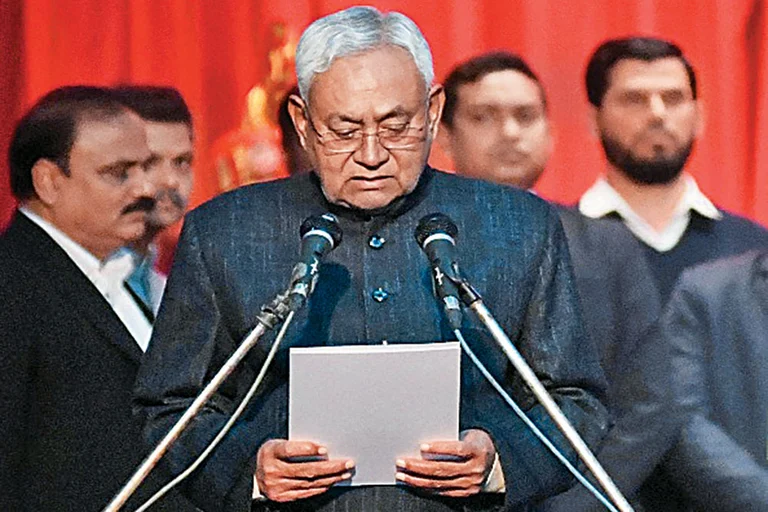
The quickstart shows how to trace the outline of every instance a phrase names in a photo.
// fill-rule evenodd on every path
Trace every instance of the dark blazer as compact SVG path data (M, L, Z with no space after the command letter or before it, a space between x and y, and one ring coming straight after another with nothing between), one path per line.
M672 388L677 406L689 414L679 441L667 458L668 473L689 500L690 510L703 511L768 511L768 462L765 455L768 442L768 251L754 251L749 253L698 267L684 273L673 294L662 321L662 333L672 361Z
M285 288L299 250L299 227L306 216L332 211L338 215L345 239L323 264L316 291L291 327L266 380L243 417L186 488L204 510L249 510L256 451L267 438L287 438L287 358L289 346L389 343L418 343L454 339L433 296L429 266L412 234L421 216L438 211L451 216L459 227L458 255L465 273L485 296L486 303L588 443L598 440L606 427L606 412L598 400L604 384L592 345L584 335L565 239L555 210L532 194L426 169L414 192L373 215L328 204L314 175L245 187L217 198L188 215L148 353L137 382L137 403L150 414L146 434L153 441L173 423L254 323L259 307ZM498 450L507 485L506 506L515 511L568 485L570 476L521 422L466 358L462 360L461 429L479 428L489 432ZM260 503L254 510L385 510L400 511L488 510L493 499L438 499L397 486L339 489L320 497L293 504ZM266 341L255 348L237 375L231 378L168 457L174 472L182 470L225 421L261 366L269 345ZM559 435L480 323L468 311L463 330L469 344L533 420L560 443Z
M2 369L0 378L0 511L97 511L102 509L125 482L146 453L139 441L139 429L130 409L131 390L142 354L138 346L104 298L61 248L40 227L18 212L10 227L0 238L0 355ZM160 505L157 510L194 510L177 496ZM157 488L156 476L148 487Z
M575 209L562 207L559 211L568 240L586 324L595 341L603 368L609 380L608 394L611 411L617 419L595 455L620 489L633 493L651 473L674 442L680 420L670 415L669 363L654 347L656 341L652 329L661 313L660 298L653 275L647 264L640 243L621 225L610 220L586 218ZM541 509L552 512L599 511L605 508L578 483L570 490L549 500Z
M643 252L637 240L621 226L609 220L588 218L573 208L557 207L568 242L585 323L597 349L601 364L608 380L610 402L615 401L610 390L626 373L633 353L650 327L657 321L661 309L660 298L652 273L645 260Z

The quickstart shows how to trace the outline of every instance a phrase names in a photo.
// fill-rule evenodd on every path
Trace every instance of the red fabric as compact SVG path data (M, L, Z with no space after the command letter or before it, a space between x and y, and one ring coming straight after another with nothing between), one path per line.
M544 197L573 203L600 171L603 165L598 140L589 132L589 112L583 86L583 71L589 54L604 38L634 34L658 35L678 42L694 63L701 85L701 99L706 111L706 127L689 166L704 190L718 205L768 224L768 145L761 136L768 128L768 54L766 50L766 9L764 0L567 0L390 0L372 2L383 10L400 10L416 20L433 48L437 76L441 79L456 62L486 50L505 48L522 54L541 76L549 95L556 139L555 156L537 189ZM78 83L154 82L178 87L191 105L196 123L197 172L193 206L218 193L219 182L210 158L213 142L239 125L247 91L266 77L269 26L282 20L299 31L317 17L353 4L349 1L319 0L164 0L160 2L133 0L0 0L0 116L0 147L4 156L14 121L36 98L58 85ZM0 163L0 224L7 222L14 205L8 186L6 157ZM446 160L436 153L432 161L446 166Z

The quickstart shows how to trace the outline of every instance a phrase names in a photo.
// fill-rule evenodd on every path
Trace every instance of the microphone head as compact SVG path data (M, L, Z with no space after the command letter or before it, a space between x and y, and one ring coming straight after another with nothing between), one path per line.
M326 239L329 236L332 241L332 248L336 248L342 241L342 231L337 219L333 214L329 213L311 216L304 220L300 228L300 235L302 238L309 233L313 231L319 231L328 236L324 236Z
M425 241L434 235L439 234L446 235L455 241L458 234L458 228L451 218L444 214L440 213L432 213L421 218L414 232L414 235L420 247L424 248Z

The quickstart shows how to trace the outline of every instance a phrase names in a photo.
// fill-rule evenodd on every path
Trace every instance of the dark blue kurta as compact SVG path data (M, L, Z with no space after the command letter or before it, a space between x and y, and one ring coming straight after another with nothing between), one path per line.
M150 417L145 434L154 443L166 432L253 325L260 306L284 289L300 248L299 227L305 217L330 211L338 215L345 241L327 257L308 307L298 314L263 385L244 416L206 464L189 481L186 492L206 510L249 510L256 451L266 439L287 437L288 346L431 342L453 338L433 296L428 263L412 236L420 217L438 211L453 217L459 229L458 255L466 276L475 284L503 327L588 443L602 437L608 420L599 399L605 384L592 346L584 334L564 235L556 212L545 202L525 192L426 169L415 191L374 215L328 204L314 175L241 188L211 201L188 215L164 300L137 386L137 403ZM461 429L480 428L490 433L501 459L507 488L506 503L511 511L558 491L570 482L569 474L526 428L466 358L462 360ZM298 506L313 510L375 510L424 511L490 509L492 500L437 499L399 486L344 489L292 505L258 504L253 509L283 510ZM269 345L264 343L254 349L238 373L232 377L167 458L174 473L187 465L222 425L262 364ZM500 350L476 320L467 313L463 334L486 365L544 430L560 440L542 408L535 403ZM374 290L385 291L386 300L374 300ZM384 239L382 245L369 243L374 235Z

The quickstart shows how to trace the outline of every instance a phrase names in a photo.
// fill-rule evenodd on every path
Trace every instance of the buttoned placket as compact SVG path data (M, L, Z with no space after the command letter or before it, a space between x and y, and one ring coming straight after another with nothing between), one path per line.
M382 335L382 329L386 330L388 323L392 321L391 315L392 307L391 301L395 299L392 289L393 285L391 277L387 275L392 264L392 244L385 234L388 225L380 219L374 219L365 223L364 230L366 238L363 253L363 266L365 278L366 302L366 314L369 319L366 329L366 335L367 339L385 344L387 343L386 337Z

